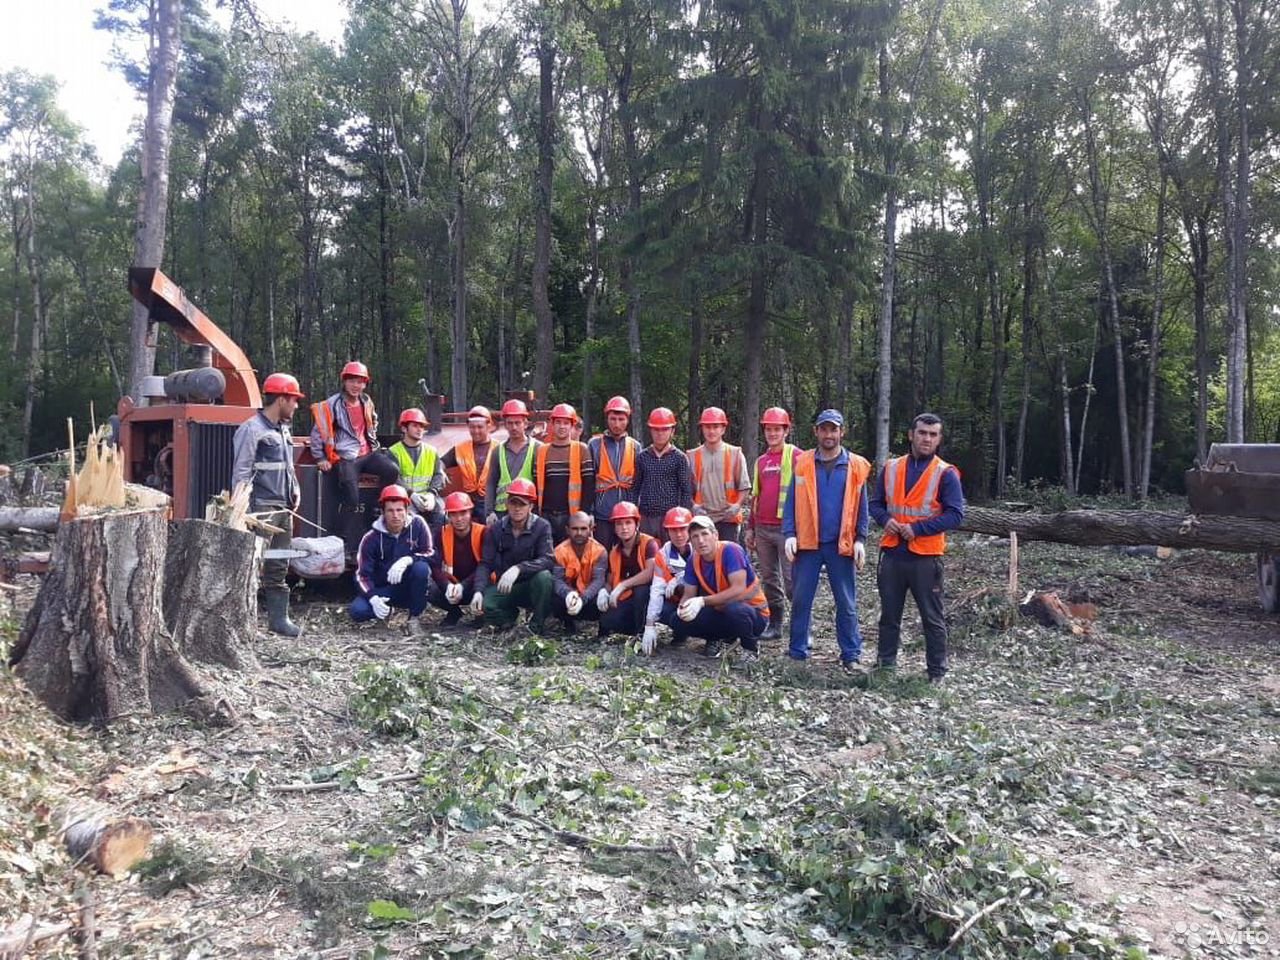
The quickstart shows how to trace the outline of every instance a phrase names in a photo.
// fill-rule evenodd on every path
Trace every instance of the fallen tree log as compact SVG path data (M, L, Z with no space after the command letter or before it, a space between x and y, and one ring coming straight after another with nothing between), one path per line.
M70 856L77 863L88 862L102 873L119 878L147 856L153 833L149 823L137 818L120 816L96 804L87 804L63 811L59 817L65 845Z
M969 506L959 529L1001 537L1016 533L1020 540L1037 540L1088 546L1156 544L1176 548L1199 548L1241 553L1280 552L1280 522L1251 518L1138 511L1065 511L1051 514L1013 513Z
M55 532L59 522L59 510L55 507L0 507L0 532L14 532L20 529L27 529L42 532Z

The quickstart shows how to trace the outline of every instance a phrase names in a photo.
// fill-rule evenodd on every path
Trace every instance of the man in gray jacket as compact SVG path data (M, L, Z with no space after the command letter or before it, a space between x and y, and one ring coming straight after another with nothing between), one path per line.
M260 411L238 427L233 439L234 460L231 480L233 490L240 483L251 482L250 509L256 513L266 513L264 521L280 530L271 537L269 549L288 550L292 539L292 511L298 507L300 490L294 466L292 437L289 424L303 395L295 377L285 373L272 373L263 383L264 405ZM270 630L283 636L298 637L302 629L289 619L288 560L274 557L263 562L262 583Z

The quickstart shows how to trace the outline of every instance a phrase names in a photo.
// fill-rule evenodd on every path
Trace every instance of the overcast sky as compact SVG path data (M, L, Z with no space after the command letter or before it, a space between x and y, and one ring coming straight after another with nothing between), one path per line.
M61 84L59 102L64 112L84 130L85 138L95 146L103 163L112 167L138 133L132 128L143 112L143 103L136 99L119 74L107 66L111 52L111 36L94 28L95 11L105 5L105 0L0 0L0 72L22 67L34 74L52 74ZM332 41L340 38L347 13L342 0L255 0L263 16Z

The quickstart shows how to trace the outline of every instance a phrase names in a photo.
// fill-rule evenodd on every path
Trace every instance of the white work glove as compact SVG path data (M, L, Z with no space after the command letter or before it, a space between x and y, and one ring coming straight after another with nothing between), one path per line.
M625 591L625 588L619 585L610 592L609 599L609 606L616 608L620 603L622 595Z
M663 588L664 597L668 599L674 597L678 590L680 585L680 581L674 577L666 581Z
M581 611L583 607L583 600L580 594L576 591L572 591L566 596L565 601L566 610L570 616L577 616Z
M425 512L430 513L435 512L437 505L437 497L435 493L431 491L427 491L422 497L425 507Z
M406 556L394 562L388 570L387 575L388 584L397 585L401 582L405 573L413 563L413 556Z
M610 607L610 591L606 588L602 588L597 595L597 607L601 613L607 612Z
M798 542L795 536L786 538L784 545L784 552L786 559L790 562L794 561L797 552Z
M420 514L425 514L429 513L431 508L428 505L427 497L431 494L413 493L411 497L412 504L415 510Z
M520 573L519 565L513 565L504 572L497 582L497 588L499 592L505 595L510 593L516 582Z
M856 541L854 547L854 563L857 571L862 571L865 565L866 559L866 548L864 542Z
M641 648L642 652L646 655L652 655L656 648L657 640L657 634L655 625L650 624L645 627L642 635Z
M701 596L696 596L685 600L681 603L677 609L677 615L683 620L687 622L692 622L702 610L705 604L705 599Z
M445 597L447 602L451 605L460 605L462 598L464 589L462 583L450 583L445 589Z
M479 616L483 614L483 593L477 589L472 599L470 605L470 610L474 615Z
M376 617L380 620L387 618L391 610L391 605L387 599L378 595L374 595L369 598L369 603Z

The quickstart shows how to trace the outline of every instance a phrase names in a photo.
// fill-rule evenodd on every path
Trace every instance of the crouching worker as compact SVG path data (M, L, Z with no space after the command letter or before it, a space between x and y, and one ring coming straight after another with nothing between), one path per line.
M409 611L408 634L420 637L426 630L419 617L426 609L433 545L430 530L423 517L409 514L410 496L402 486L394 484L384 488L378 498L383 512L359 543L356 583L359 594L350 605L350 616L357 622L386 618L394 607Z
M539 632L550 613L554 594L551 570L554 564L550 523L532 512L532 506L537 500L536 487L530 480L517 476L505 490L505 513L493 523L485 538L477 582L488 586L472 600L472 613L484 615L486 624L502 629L513 624L522 608L532 610L531 628ZM497 577L496 582L490 584L490 575Z
M661 623L670 627L676 617L676 603L688 562L692 555L689 535L692 512L682 507L673 507L664 516L664 527L669 540L659 547L654 558L653 572L642 640L642 652L648 655L654 654L657 644L656 624Z
M614 532L614 546L609 550L606 588L597 594L597 604L601 614L599 633L601 637L613 634L635 636L641 633L649 603L650 585L653 575L653 561L657 553L657 539L640 531L641 514L637 505L624 500L613 507L610 517Z
M607 553L603 545L593 538L593 521L590 514L580 510L569 515L567 521L568 537L554 549L555 565L553 570L556 612L570 635L576 633L576 623L580 620L598 620L600 615L596 600L606 584Z
M287 549L291 545L293 521L290 511L298 508L300 489L295 470L292 439L289 424L303 395L295 378L287 373L272 373L263 383L264 405L258 414L237 427L233 440L232 490L242 483L251 483L250 510L265 515L265 521L279 531L271 537L268 548L278 551ZM271 632L288 637L298 637L302 629L289 619L288 560L277 557L263 561L262 586Z
M742 647L741 663L752 664L758 660L758 641L768 624L768 604L760 582L743 549L736 543L718 540L715 522L706 516L697 516L692 519L690 535L694 555L685 569L681 598L672 627L677 642L684 642L690 636L707 640L704 655L711 658L721 657L726 646L738 642Z
M442 625L451 628L459 623L464 608L469 608L476 599L481 597L484 585L478 578L486 529L483 523L474 522L474 504L469 495L463 492L454 492L444 499L444 509L447 521L440 533L439 564L433 568L433 581L428 596L429 604L446 612Z

